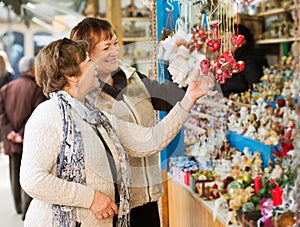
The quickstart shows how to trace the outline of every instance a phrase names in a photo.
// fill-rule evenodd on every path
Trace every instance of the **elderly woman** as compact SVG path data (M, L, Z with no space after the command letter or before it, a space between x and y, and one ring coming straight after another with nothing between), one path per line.
M90 98L94 90L100 86L87 53L88 44L84 41L72 41L65 38L61 40L54 41L42 49L36 58L36 73L37 83L43 87L44 94L50 98L36 108L28 121L25 130L23 154L21 166L20 182L24 190L34 198L29 207L24 224L31 227L40 226L128 226L130 205L130 184L131 180L127 153L123 152L123 145L131 155L140 156L146 156L160 151L172 140L189 116L189 112L194 102L200 97L207 94L215 94L210 89L215 85L211 78L196 79L199 75L195 75L182 101L178 103L166 117L156 125L151 128L147 128L131 123L113 118L94 107L93 100L85 98L88 93ZM112 121L116 127L112 127Z

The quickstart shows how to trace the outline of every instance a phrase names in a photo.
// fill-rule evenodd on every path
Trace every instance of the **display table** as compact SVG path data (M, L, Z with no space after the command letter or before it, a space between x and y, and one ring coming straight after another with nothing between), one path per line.
M221 208L215 221L213 220L213 216L214 200L206 201L200 197L200 195L194 192L187 186L186 186L174 177L169 177L168 182L168 196L169 218L169 227L174 227L225 227L226 220L227 214L227 210Z

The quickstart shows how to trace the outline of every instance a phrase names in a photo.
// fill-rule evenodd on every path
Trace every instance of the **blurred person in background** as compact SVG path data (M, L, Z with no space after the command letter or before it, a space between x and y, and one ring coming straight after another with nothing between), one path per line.
M1 87L5 84L12 80L13 80L13 76L14 72L8 60L7 54L3 51L0 51L0 87Z
M120 48L118 38L113 27L108 21L97 18L85 18L74 27L70 34L70 39L75 40L86 40L89 44L89 56L94 63L97 59L98 76L102 87L102 91L99 95L98 108L104 110L121 119L132 122L147 127L152 126L155 122L155 110L169 112L174 105L183 98L186 92L170 81L164 84L160 84L155 80L151 80L145 75L118 59ZM160 226L160 219L158 207L158 201L163 193L162 179L161 175L159 154L155 154L147 157L133 157L129 156L132 175L132 193L130 221L132 227L138 227L142 226L156 227Z
M236 35L244 35L244 41L241 47L237 48L234 52L234 57L238 63L238 61L245 61L245 69L239 73L233 74L231 78L227 78L225 84L221 84L221 88L222 92L225 97L229 97L230 94L235 93L239 93L247 91L252 88L254 83L259 83L261 78L264 74L264 67L268 67L268 64L265 53L264 53L256 47L255 42L253 35L247 27L241 24L235 24L234 27Z
M42 89L37 84L35 80L34 57L22 57L18 64L20 76L16 79L3 86L0 90L0 129L2 133L2 137L4 148L4 154L9 155L9 167L11 187L16 211L18 214L22 214L22 219L24 220L27 209L31 200L31 199L21 188L19 181L19 176L23 144L24 128L26 123L34 109L42 102L46 100L46 98L43 94Z

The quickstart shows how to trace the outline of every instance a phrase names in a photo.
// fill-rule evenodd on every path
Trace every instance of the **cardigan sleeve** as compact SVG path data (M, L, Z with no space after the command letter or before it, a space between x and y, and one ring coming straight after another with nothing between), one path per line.
M162 119L159 123L152 127L144 127L133 123L118 119L114 117L113 123L114 121L115 127L118 131L120 138L122 144L124 148L130 156L139 157L146 157L159 152L166 147L177 134L180 130L185 122L189 117L190 113L186 112L181 106L178 102L173 109L169 112L167 116Z
M32 197L49 203L79 207L88 208L91 206L94 195L94 189L84 185L60 179L56 175L57 158L60 151L62 136L62 125L58 108L53 105L49 105L42 103L33 113L27 123L25 129L23 151L20 173L20 182L23 189Z

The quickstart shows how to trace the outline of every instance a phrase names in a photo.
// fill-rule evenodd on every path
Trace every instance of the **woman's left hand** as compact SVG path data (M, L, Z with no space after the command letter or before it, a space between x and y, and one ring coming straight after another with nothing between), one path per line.
M111 198L107 195L101 192L95 190L93 202L90 208L96 217L101 220L102 219L110 218L117 214L118 212L118 207Z

